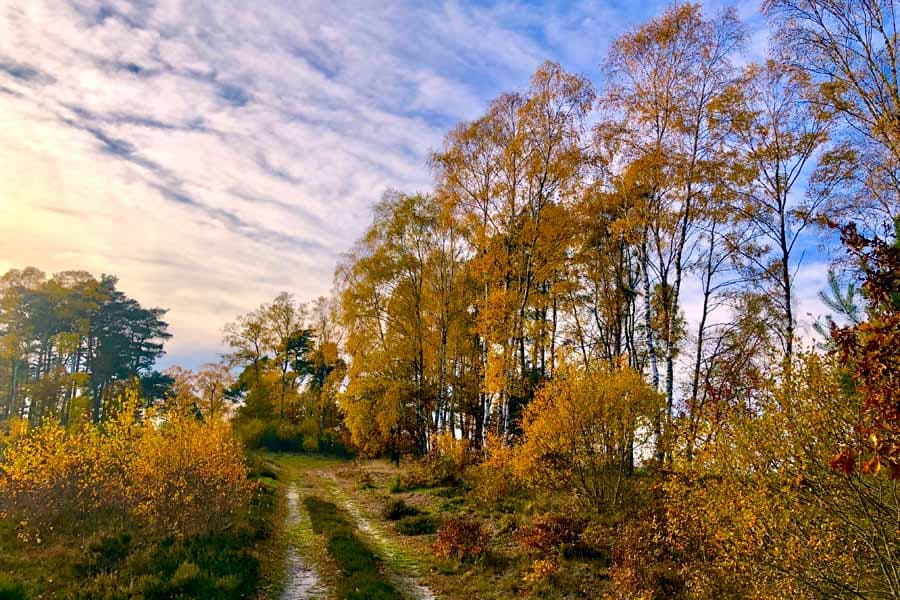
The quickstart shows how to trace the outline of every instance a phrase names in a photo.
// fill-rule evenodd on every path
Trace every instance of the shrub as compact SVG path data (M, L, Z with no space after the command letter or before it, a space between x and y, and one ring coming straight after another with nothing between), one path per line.
M547 554L563 552L572 548L579 543L581 535L585 527L584 520L571 516L559 514L546 514L534 518L531 522L520 529L517 536L521 544L526 547Z
M667 542L665 518L652 509L647 509L618 529L613 550L613 563L609 570L611 579L614 584L614 598L681 598L685 587L680 566L673 561L673 549Z
M132 407L126 407L114 418L100 426L86 425L70 432L52 422L36 428L6 449L4 460L0 465L0 514L13 518L22 525L20 533L24 539L42 540L50 531L90 530L94 526L112 527L136 522L150 536L191 535L229 527L238 514L245 512L255 485L248 480L243 453L233 436L229 425L222 422L202 422L192 418L174 415L158 426L149 419L137 422Z
M397 523L397 531L405 535L411 536L432 534L437 531L438 525L435 519L428 515L419 515L401 518Z
M247 541L229 532L180 539L169 538L154 546L134 568L146 575L145 584L141 591L146 600L155 599L161 600L176 597L221 598L244 598L253 592L260 570L258 561L243 548Z
M559 561L558 557L549 557L551 558L538 559L533 562L531 568L523 577L523 581L527 584L534 584L545 580L556 572L559 566Z
M503 438L495 433L489 431L484 444L484 460L468 472L468 476L472 479L472 486L475 498L486 505L494 506L523 488L514 470L514 462L516 454L516 448L505 442Z
M355 481L357 489L373 489L376 487L370 472L364 470L360 470L355 473Z
M419 515L421 512L416 507L410 506L402 499L398 499L389 501L382 511L382 516L388 520L395 521L405 517Z
M474 462L476 456L470 449L470 445L468 440L453 438L449 432L432 436L432 447L427 456L417 462L397 479L390 491L395 492L418 488L428 488L446 486L457 486L463 482L463 475L466 467Z
M87 425L67 431L50 424L34 429L11 445L0 467L0 509L7 513L0 521L0 563L12 564L4 553L17 532L24 542L14 542L27 555L29 539L43 542L52 529L54 554L47 565L15 574L28 589L43 590L45 574L52 572L54 582L48 596L78 600L142 598L146 600L194 597L221 600L252 597L261 572L252 552L253 542L271 533L276 497L273 488L248 482L242 451L225 423L211 424L172 415L160 425L132 420L130 411L125 411L100 427ZM0 598L23 599L19 586L0 582ZM73 565L59 573L59 564Z
M598 523L590 523L585 528L580 535L578 544L576 549L579 554L584 557L602 558L609 559L611 545L614 538L611 527Z
M256 418L249 419L235 420L235 430L237 435L244 443L247 448L254 449L262 448L262 439L264 434L267 430L267 424L262 419Z
M551 488L572 493L587 507L596 510L615 508L632 499L628 473L631 466L628 460L629 448L649 445L650 428L640 426L651 421L660 409L662 398L634 371L628 368L611 372L600 368L580 369L570 366L559 368L559 375L543 385L532 402L524 409L522 419L522 442L515 450L513 468L516 478L529 487L537 489Z
M238 433L249 449L263 449L275 452L300 452L304 447L304 436L297 425L284 421L265 421L258 418L239 421L237 427Z
M331 431L327 431L318 436L318 451L325 454L343 458L349 458L353 457L353 453L348 449L349 441L344 438L346 432L343 434Z
M130 466L130 477L137 492L137 501L131 511L153 530L170 534L182 535L199 534L230 527L237 515L249 504L254 484L250 482L242 451L238 446L228 425L222 422L201 423L193 419L181 419L168 422L157 428L146 427L136 447L138 455Z
M0 459L2 459L4 448L28 432L28 421L18 417L13 417L0 420Z
M296 452L303 449L304 437L298 425L285 421L280 421L276 427L276 430L278 450L292 452Z
M76 572L93 575L97 573L115 570L131 552L132 538L130 533L124 532L119 534L102 536L90 542L81 563L76 566Z
M484 555L487 547L488 537L480 522L466 517L453 517L446 520L437 531L437 538L432 545L433 552L440 558L446 558L455 557L461 560L477 559Z

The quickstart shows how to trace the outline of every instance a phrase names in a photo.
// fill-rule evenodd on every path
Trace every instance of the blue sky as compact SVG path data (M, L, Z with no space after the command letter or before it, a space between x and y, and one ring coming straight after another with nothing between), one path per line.
M369 223L371 205L388 187L408 191L427 190L431 184L426 158L454 123L481 115L490 100L503 91L522 88L541 61L551 58L599 83L599 64L610 41L621 32L663 11L666 2L320 2L283 0L183 2L175 0L7 0L0 4L0 251L0 270L32 264L48 272L77 268L120 275L122 289L145 304L166 307L174 336L165 364L177 362L193 366L216 356L223 323L286 290L306 300L329 292L335 263ZM761 56L767 35L754 2L737 6L753 32L748 58ZM803 276L818 283L820 267Z

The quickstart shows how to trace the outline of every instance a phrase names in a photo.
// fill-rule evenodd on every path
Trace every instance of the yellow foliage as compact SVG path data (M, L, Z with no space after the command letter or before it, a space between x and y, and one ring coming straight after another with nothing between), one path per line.
M513 463L516 457L516 447L504 443L503 439L494 432L489 432L484 444L485 458L476 468L474 472L474 477L477 483L473 492L479 499L487 504L491 504L506 497L517 489L518 485L513 469Z
M248 480L242 452L227 424L221 422L207 423L174 414L158 425L151 419L136 421L133 403L127 403L116 416L101 426L88 425L69 431L52 422L47 422L19 438L6 449L0 467L0 515L18 519L21 537L40 540L59 528L84 526L87 522L136 523L156 535L198 533L227 527L235 515L247 506L253 486Z
M130 475L138 500L129 508L141 521L156 530L185 535L227 527L233 519L249 502L252 487L249 483L241 449L228 424L218 421L207 423L187 418L170 420L159 427L144 427L135 445L136 459L132 462Z
M547 487L572 491L582 503L597 509L618 505L626 491L631 448L649 444L649 423L662 407L662 398L649 387L636 372L626 369L613 372L599 369L582 370L563 366L556 378L542 387L534 400L524 411L522 425L522 442L516 450L512 466L516 478L533 488Z
M523 577L523 582L530 584L541 582L549 577L559 569L559 559L556 557L550 557L548 558L538 559L534 561L531 568Z
M803 354L794 361L791 382L769 381L752 408L734 411L717 429L717 435L702 445L691 463L675 462L673 475L662 484L664 503L657 523L642 534L660 536L652 546L668 548L669 555L679 557L674 567L690 598L742 597L755 599L844 597L849 589L867 590L872 596L887 597L900 588L900 582L885 565L894 564L900 544L896 534L896 519L900 511L896 484L885 475L867 476L834 470L829 463L834 451L860 434L852 427L861 402L843 388L839 368L818 356ZM628 571L613 569L612 576L618 587L631 590Z

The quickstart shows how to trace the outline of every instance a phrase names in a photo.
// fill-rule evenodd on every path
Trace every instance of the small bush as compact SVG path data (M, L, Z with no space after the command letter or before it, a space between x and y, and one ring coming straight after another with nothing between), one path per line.
M240 437L244 440L248 448L255 449L263 449L275 452L300 452L304 445L304 437L298 426L288 422L279 422L265 421L258 419L252 419L239 424L238 429Z
M666 542L666 520L652 510L648 510L627 522L617 530L615 543L613 547L613 559L609 572L617 593L616 598L676 598L681 597L685 587L685 581L680 568L672 558L678 554Z
M520 529L517 536L521 545L530 549L536 550L544 554L564 552L576 546L580 541L581 535L585 528L584 520L566 515L558 514L546 514L534 518L531 522Z
M414 516L421 514L421 511L414 507L408 505L403 499L397 499L389 502L384 508L381 515L388 520L395 521L405 517Z
M507 445L501 437L490 432L485 441L485 457L481 463L470 470L468 474L472 484L475 497L484 504L492 506L521 490L522 486L515 475L514 469L515 451L514 447Z
M432 517L428 515L418 515L401 518L397 523L397 531L404 535L412 536L432 534L436 532L438 527L437 521Z
M347 441L341 438L339 434L331 431L327 431L318 437L318 450L320 453L343 458L351 458L354 454L349 450Z
M608 560L610 554L612 541L614 536L610 527L606 525L598 523L589 523L582 532L576 549L577 553L583 557L598 558L603 558Z
M477 559L483 556L487 548L488 536L480 522L466 517L453 517L446 520L437 531L437 538L432 545L433 552L440 558L448 558L455 557L461 560Z
M261 441L268 425L262 419L256 418L250 419L234 420L236 434L243 442L247 448L252 449L263 448Z
M468 440L454 438L448 433L436 435L432 439L432 449L427 457L415 464L416 465L401 476L400 483L404 489L441 487L446 486L459 486L463 481L463 475L466 467L474 462L475 456L471 450Z
M276 525L273 517L277 502L277 491L271 487L259 486L256 490L250 504L250 511L248 523L252 532L253 538L259 540L271 537Z
M89 543L82 563L76 565L76 572L83 574L92 575L102 572L112 571L118 567L131 551L132 536L125 532L117 535L104 536Z
M523 576L523 581L527 584L535 584L545 580L554 574L558 570L559 564L559 560L556 556L548 558L535 560L532 564L530 571Z
M277 449L282 451L291 452L300 452L304 447L304 436L298 426L289 422L280 422L276 427Z
M367 471L358 471L355 476L355 480L357 489L365 490L366 489L373 489L376 487L372 479L371 473Z
M257 453L250 454L249 467L249 477L256 479L268 478L275 480L279 480L281 476L279 468L263 456Z

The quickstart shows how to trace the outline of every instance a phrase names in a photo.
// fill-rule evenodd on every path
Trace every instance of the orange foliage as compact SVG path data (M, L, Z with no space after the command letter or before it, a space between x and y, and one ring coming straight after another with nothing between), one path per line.
M523 546L536 550L544 554L549 554L573 547L579 543L581 535L585 528L586 524L585 520L574 516L561 514L545 514L534 518L531 522L520 529L517 536Z
M480 522L466 517L453 517L448 519L442 524L437 533L437 538L432 545L432 550L438 557L445 558L456 557L461 560L474 559L483 555L486 550L489 540L486 532Z

